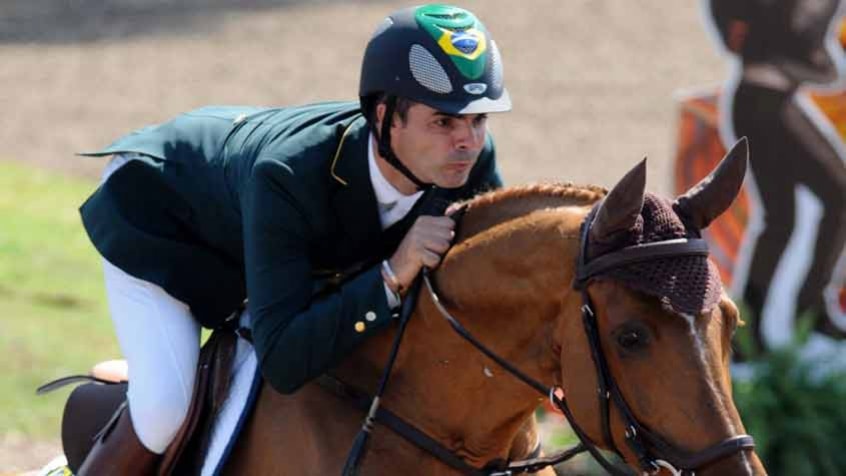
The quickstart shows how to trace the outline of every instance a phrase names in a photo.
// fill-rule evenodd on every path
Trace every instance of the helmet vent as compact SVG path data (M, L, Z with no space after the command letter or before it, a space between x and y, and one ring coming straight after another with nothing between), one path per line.
M380 35L390 28L394 24L393 20L389 17L387 17L378 25L372 36L374 38Z
M442 66L432 54L425 48L418 44L413 44L409 51L409 62L411 73L416 81L426 88L437 93L446 94L451 93L453 89L451 82L447 73Z
M426 13L425 16L442 20L450 20L463 19L467 17L467 13L463 12L458 12L454 13L447 13L443 14L433 13Z
M501 56L495 41L491 39L490 43L491 55L491 85L494 90L500 90L503 86L503 72Z
M426 13L425 16L439 21L433 22L437 27L447 31L462 32L474 25L456 25L455 22L464 20L469 16L464 12L457 12L446 14Z

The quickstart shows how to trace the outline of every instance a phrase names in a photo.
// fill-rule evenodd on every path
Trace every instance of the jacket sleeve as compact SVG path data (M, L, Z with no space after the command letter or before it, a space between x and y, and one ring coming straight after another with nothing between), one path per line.
M281 161L264 161L256 164L246 191L243 206L245 257L247 286L255 347L264 377L278 392L290 393L326 370L360 343L391 321L391 313L378 266L368 270L342 285L336 292L313 299L312 267L308 254L309 242L313 239L304 202L295 198L300 192L293 172Z

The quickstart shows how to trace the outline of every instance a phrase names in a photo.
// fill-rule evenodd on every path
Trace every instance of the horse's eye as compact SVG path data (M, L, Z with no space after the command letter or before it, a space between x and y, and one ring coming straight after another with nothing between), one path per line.
M634 350L642 345L644 341L639 331L635 330L630 330L622 333L618 335L617 339L618 343L623 349L630 350Z

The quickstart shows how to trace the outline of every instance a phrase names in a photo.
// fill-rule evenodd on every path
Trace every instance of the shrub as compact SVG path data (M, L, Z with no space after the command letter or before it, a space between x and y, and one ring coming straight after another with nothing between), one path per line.
M846 374L819 373L820 364L800 359L796 347L773 351L754 364L755 371L750 378L734 381L734 399L749 434L754 436L757 446L756 451L771 475L810 476L833 476L846 474Z

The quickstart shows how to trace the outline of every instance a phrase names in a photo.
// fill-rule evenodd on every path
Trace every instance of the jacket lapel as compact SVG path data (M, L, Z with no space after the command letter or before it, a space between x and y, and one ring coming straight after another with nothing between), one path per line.
M360 118L349 126L338 155L330 165L330 175L337 188L332 198L332 208L336 216L337 227L336 252L344 267L382 259L390 255L394 251L422 211L422 207L433 192L429 190L419 199L405 217L382 232L377 203L369 173L368 152L369 129L364 119ZM442 194L448 191L438 189Z
M330 165L330 180L335 182L336 189L331 201L337 224L336 251L340 260L346 264L371 255L378 250L381 227L376 199L369 176L368 152L369 129L364 118L359 118L349 125L337 155Z

